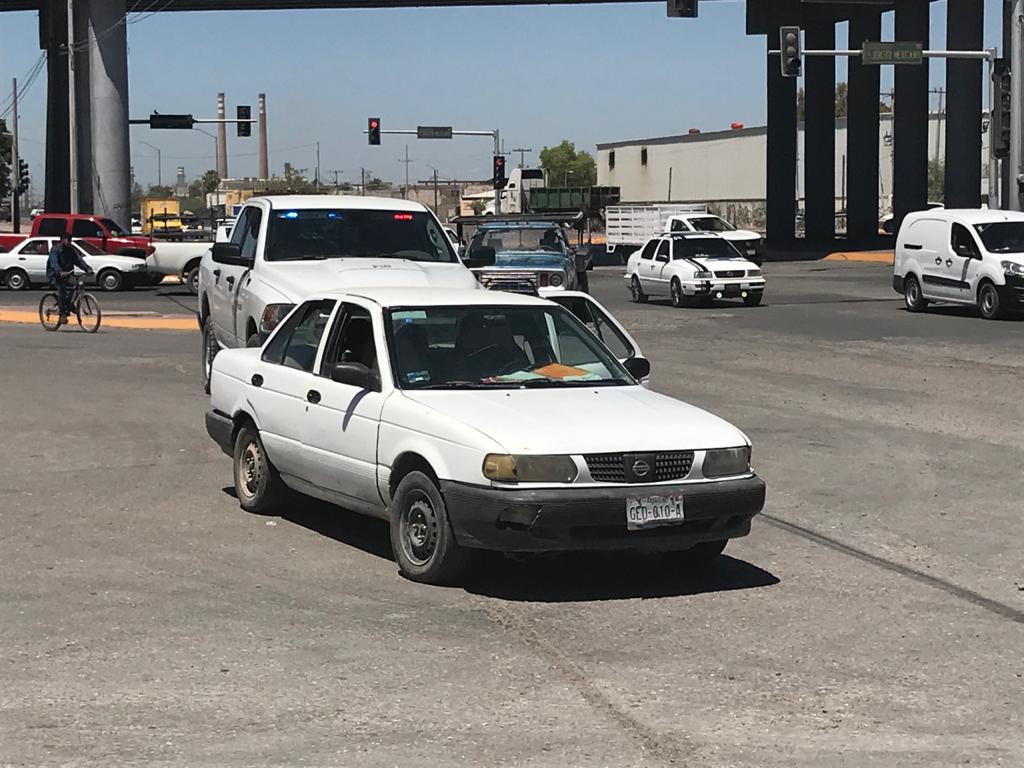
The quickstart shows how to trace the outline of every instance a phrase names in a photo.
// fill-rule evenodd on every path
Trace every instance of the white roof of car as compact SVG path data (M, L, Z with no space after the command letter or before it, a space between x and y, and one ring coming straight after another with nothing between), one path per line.
M282 195L252 198L251 201L258 201L266 203L274 210L309 209L351 209L422 212L427 210L425 206L416 202L396 198L350 195Z
M1019 221L1024 222L1024 212L1006 211L995 209L932 209L908 214L916 219L921 218L953 221L970 226L979 224L1008 221Z
M383 307L406 307L457 306L461 305L478 306L550 306L552 302L533 296L521 294L464 288L404 287L370 287L343 291L332 291L321 294L320 298L345 300L348 296L367 299Z

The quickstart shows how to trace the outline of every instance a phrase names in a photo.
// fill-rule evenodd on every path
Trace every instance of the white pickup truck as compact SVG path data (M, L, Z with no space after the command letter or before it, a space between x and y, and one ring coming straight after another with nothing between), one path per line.
M479 288L476 278L458 256L440 222L425 206L404 200L356 196L275 196L249 199L239 213L229 242L215 243L201 263L198 276L199 318L203 336L202 355L204 388L208 391L212 359L221 349L259 345L294 306L316 291L343 290L373 286Z
M763 261L765 249L764 240L757 232L737 229L724 219L708 212L704 204L664 204L608 206L605 211L608 253L617 253L624 264L632 252L638 249L652 238L668 233L687 232L711 232L730 242L742 256L760 265Z

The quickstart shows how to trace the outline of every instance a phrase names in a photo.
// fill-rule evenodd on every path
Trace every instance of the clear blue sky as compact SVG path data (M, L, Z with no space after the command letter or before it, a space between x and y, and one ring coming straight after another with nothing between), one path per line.
M405 168L399 161L408 142L412 178L428 178L435 166L442 177L481 178L489 175L491 144L485 137L423 142L385 134L382 147L368 147L363 132L368 115L380 115L384 128L413 128L419 124L453 125L465 129L500 129L506 146L539 149L568 138L592 153L597 142L727 128L733 120L756 126L765 120L765 39L745 36L743 0L704 0L699 19L667 19L663 2L629 5L382 10L157 14L129 24L131 114L142 118L153 110L213 116L217 91L225 91L229 105L256 104L257 92L267 93L271 171L280 173L284 161L313 172L316 140L320 142L322 173L339 168L344 179L358 179L361 165L385 179L402 180ZM165 184L180 164L192 178L213 165L213 140L199 133L131 128L135 174L143 184L157 181L156 154L140 140L161 147ZM11 77L24 75L39 56L36 13L0 14L0 104L5 103ZM21 103L22 153L32 166L36 189L41 188L45 115L45 72ZM229 128L229 169L231 176L255 174L256 138L238 139ZM1000 0L987 0L986 46L1000 43ZM933 2L933 45L944 43L946 2ZM931 64L932 84L942 85L944 66ZM891 36L891 13L882 36Z

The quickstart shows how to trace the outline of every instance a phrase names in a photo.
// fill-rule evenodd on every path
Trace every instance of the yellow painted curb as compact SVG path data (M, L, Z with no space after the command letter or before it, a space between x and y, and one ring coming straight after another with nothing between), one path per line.
M841 252L833 253L825 257L825 261L848 261L878 263L888 264L892 265L894 262L894 251L862 251L860 252Z
M102 320L101 327L144 330L155 330L198 331L198 321L194 316L180 315L157 317L144 317L104 316ZM38 311L0 309L0 322L31 324L39 324ZM72 317L69 321L69 326L74 327L75 321Z

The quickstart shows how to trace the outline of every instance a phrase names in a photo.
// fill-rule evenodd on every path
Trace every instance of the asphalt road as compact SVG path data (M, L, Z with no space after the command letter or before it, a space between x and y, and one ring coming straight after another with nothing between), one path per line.
M1024 548L1020 546L1024 322L988 323L960 309L908 316L889 287L888 271L875 265L769 265L766 307L723 304L706 310L627 304L624 283L612 272L595 275L594 291L634 333L653 363L654 387L724 415L752 436L756 468L769 484L768 506L749 537L733 542L707 575L693 580L623 555L487 562L462 589L415 585L398 577L383 525L315 502L298 502L278 519L246 515L230 495L230 462L204 435L196 333L140 331L47 334L34 326L0 326L0 765L621 766L1020 766L1024 762ZM106 307L178 313L194 303L179 288L100 297ZM33 298L0 291L1 305Z

